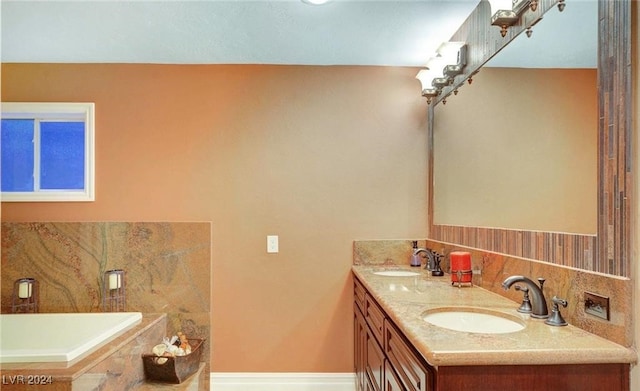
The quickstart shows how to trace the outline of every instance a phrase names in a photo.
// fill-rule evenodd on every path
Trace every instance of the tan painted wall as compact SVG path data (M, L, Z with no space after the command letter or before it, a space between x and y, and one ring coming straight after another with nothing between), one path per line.
M2 101L92 101L96 103L97 199L92 203L2 203L2 221L213 221L212 371L352 372L352 295L350 277L353 239L425 237L427 208L426 105L419 92L416 69L369 67L229 66L2 64ZM266 254L266 234L280 235L280 254Z

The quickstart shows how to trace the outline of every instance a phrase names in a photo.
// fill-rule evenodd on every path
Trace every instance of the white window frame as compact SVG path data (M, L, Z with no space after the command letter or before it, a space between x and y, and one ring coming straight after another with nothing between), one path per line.
M25 102L2 102L1 107L1 119L31 119L52 121L59 120L79 120L85 122L85 135L84 190L46 190L38 189L28 192L1 192L0 201L5 202L88 202L95 201L95 104L91 103ZM33 159L40 159L37 155ZM39 171L34 174L39 176ZM34 154L38 154L37 149Z

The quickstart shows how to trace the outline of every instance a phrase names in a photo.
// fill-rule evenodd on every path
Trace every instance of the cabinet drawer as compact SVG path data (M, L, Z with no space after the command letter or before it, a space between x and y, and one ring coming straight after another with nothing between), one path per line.
M383 351L367 327L366 340L366 374L375 391L383 391L384 367L385 357Z
M387 356L397 373L405 388L410 391L424 391L432 389L433 375L431 371L422 361L407 343L401 335L401 334L390 321L385 321L385 351Z
M365 297L365 311L364 315L367 323L371 329L373 334L377 340L380 346L384 346L383 337L385 316L383 311L373 299L372 299L368 293Z
M354 300L355 302L363 313L365 312L365 301L366 291L364 287L360 281L356 278L354 276Z

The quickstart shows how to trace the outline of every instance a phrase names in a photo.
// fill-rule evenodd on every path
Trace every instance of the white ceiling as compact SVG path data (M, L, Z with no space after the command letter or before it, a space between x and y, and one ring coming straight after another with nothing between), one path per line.
M120 63L223 64L374 65L407 66L423 66L439 44L449 39L476 6L480 0L334 0L322 6L309 5L297 0L280 0L276 1L214 0L205 1L169 0L159 1L137 0L122 1L1 0L1 62ZM559 17L561 26L570 27L569 36L553 32L546 18L534 28L534 35L527 43L551 39L552 47L565 42L572 49L579 47L576 38L592 39L593 46L583 51L593 55L594 67L596 42L590 29L576 23L572 9L575 2L595 4L595 0L567 0L567 9ZM534 56L530 62L543 57L538 49L524 47L524 51ZM559 50L564 59L579 60L566 47ZM517 52L510 57L521 60L524 54ZM543 33L548 24L549 35ZM594 18L593 31L598 22Z

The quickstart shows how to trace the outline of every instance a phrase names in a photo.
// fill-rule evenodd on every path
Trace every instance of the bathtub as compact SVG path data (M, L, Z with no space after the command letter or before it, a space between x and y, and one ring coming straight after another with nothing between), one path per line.
M0 314L0 363L49 362L70 362L84 357L115 339L119 335L141 322L142 314L138 312L122 312L118 313L52 313L30 314Z

